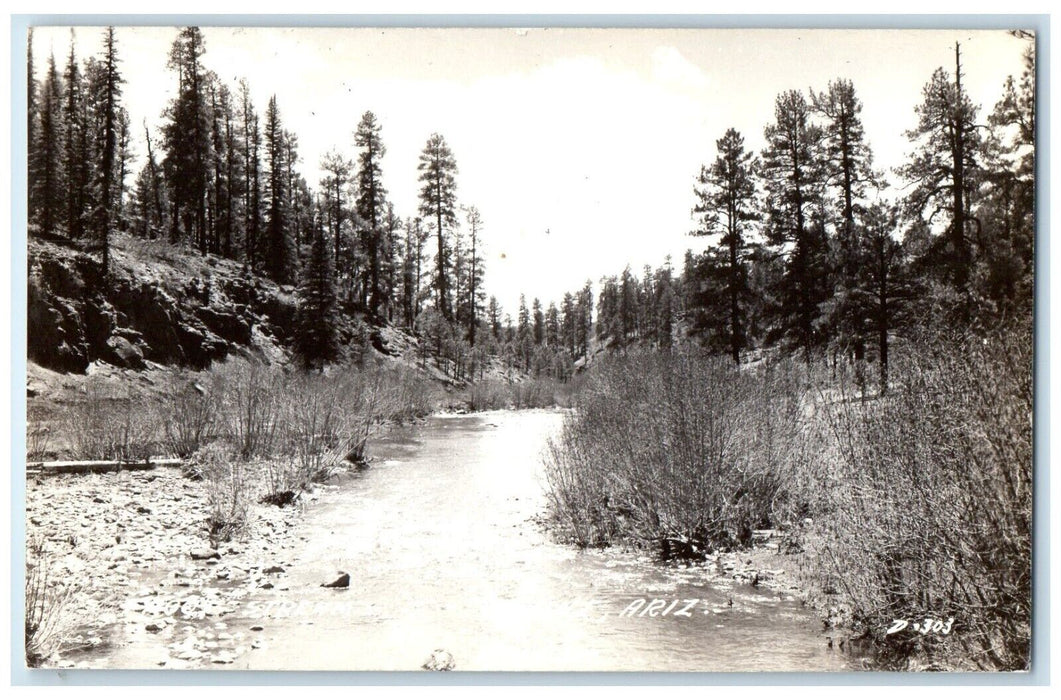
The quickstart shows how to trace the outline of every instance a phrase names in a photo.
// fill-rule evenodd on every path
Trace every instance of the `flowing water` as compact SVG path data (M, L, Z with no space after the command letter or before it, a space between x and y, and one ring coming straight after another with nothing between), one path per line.
M288 589L261 591L225 620L231 630L260 625L261 646L238 658L231 669L417 670L435 648L451 653L457 670L566 671L650 670L719 671L766 670L843 670L849 659L827 648L817 617L788 595L735 585L698 567L663 566L638 553L609 550L584 552L553 542L536 522L547 506L540 456L548 437L557 431L564 417L559 412L533 411L432 417L423 425L400 429L372 445L374 464L306 513L305 542L286 569ZM339 570L351 573L349 589L319 587ZM653 598L666 614L640 614Z

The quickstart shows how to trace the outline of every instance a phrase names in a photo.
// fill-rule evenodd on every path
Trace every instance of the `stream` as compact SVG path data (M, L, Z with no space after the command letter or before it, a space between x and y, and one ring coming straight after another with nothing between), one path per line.
M701 566L660 565L641 553L612 550L583 551L552 541L535 519L547 509L540 453L564 420L561 411L501 412L470 415L437 415L421 425L399 428L371 445L372 467L348 479L327 499L308 510L300 527L304 541L286 564L286 589L259 590L225 620L229 629L255 629L261 642L228 667L241 669L360 670L417 670L436 648L451 653L457 670L510 671L784 671L845 670L851 660L827 647L818 618L790 595L735 584ZM351 574L347 590L320 587L340 570ZM663 601L649 614L642 614L653 599Z

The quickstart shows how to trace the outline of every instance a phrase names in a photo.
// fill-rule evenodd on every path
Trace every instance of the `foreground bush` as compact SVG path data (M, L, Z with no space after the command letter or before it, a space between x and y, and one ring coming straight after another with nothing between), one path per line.
M247 361L237 361L217 369L210 390L185 394L176 407L177 415L193 427L199 425L201 416L210 414L214 405L220 406L221 420L226 429L223 438L242 459L262 461L266 487L264 501L286 506L314 483L325 481L343 469L364 463L368 440L390 422L405 422L424 415L435 407L435 388L414 372L383 367L332 367L326 372L285 371Z
M567 418L560 438L550 442L546 463L552 516L566 536L580 546L598 546L620 541L650 543L667 556L697 556L717 548L729 548L750 542L752 531L791 517L793 509L790 484L802 458L800 391L783 368L737 373L727 360L707 357L691 349L666 353L643 352L605 359L592 369L578 396L576 412Z
M837 469L819 485L829 496L815 565L851 604L853 622L883 647L886 661L900 667L918 652L980 669L1024 669L1030 660L1032 513L1032 339L1029 327L978 337L924 340L905 350L893 370L893 388L881 399L869 402L845 400L832 404L823 415L831 428ZM911 624L926 619L955 621L949 635L920 635ZM898 633L885 634L895 620L908 620L912 626Z
M69 639L78 621L71 613L70 601L80 591L76 585L68 585L52 576L52 560L47 550L43 539L31 539L27 544L27 568L25 582L25 644L26 662L29 667L38 667L50 657L61 651L65 640Z
M208 514L206 523L208 538L215 549L219 543L236 539L244 534L248 526L248 512L254 493L254 478L247 464L223 445L215 443L199 452L196 456L199 472L206 486Z

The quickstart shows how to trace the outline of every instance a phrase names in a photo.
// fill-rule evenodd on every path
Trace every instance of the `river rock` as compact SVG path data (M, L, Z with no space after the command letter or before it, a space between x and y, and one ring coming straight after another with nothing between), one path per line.
M430 655L421 668L430 671L449 671L455 669L455 662L453 656L449 652L442 649L436 649Z
M195 549L190 552L189 555L193 560L204 560L217 559L221 556L217 550L203 548L201 549Z
M350 584L350 575L345 572L338 572L337 578L330 583L322 583L320 587L335 588L348 588Z

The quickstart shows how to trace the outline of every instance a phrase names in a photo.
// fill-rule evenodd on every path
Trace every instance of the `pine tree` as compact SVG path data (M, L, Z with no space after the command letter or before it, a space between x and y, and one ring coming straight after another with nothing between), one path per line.
M75 54L73 30L71 30L70 49L63 83L65 90L63 114L63 184L66 190L66 222L68 235L72 238L83 238L85 217L90 201L91 168L95 161L91 158L88 119L85 95L85 86L80 67Z
M356 206L361 228L362 246L368 261L368 273L365 277L365 289L363 301L367 302L370 313L378 317L384 304L384 294L381 284L381 244L383 236L383 219L386 213L386 191L382 184L381 160L386 152L380 136L381 128L372 112L367 110L362 117L355 134L355 143L361 150L358 161L359 165L357 180L358 186Z
M326 225L331 234L334 260L340 285L345 281L351 279L352 275L345 268L352 262L353 258L342 235L342 226L348 215L345 196L346 188L350 181L353 164L336 150L332 150L323 157L320 165L323 175L319 185L323 195L323 206Z
M39 94L35 71L33 52L33 28L29 26L27 34L27 134L27 180L28 210L32 218L34 210L33 194L35 187L35 174L33 170L33 165L37 159L36 149L38 144L36 133L38 118L38 100Z
M103 117L104 124L103 149L100 171L100 198L96 212L96 231L101 247L101 261L102 273L105 278L109 273L110 229L112 221L112 192L117 144L117 119L122 79L117 67L118 61L113 27L107 27L104 54L105 78Z
M166 211L164 204L166 197L163 180L159 172L160 168L155 158L150 135L145 126L145 142L147 146L147 161L141 169L134 184L131 204L134 222L133 231L139 236L152 239L157 238L160 232L166 229L165 221Z
M978 183L982 141L975 122L977 110L972 104L961 83L960 45L955 44L955 73L953 80L942 67L937 69L923 90L923 102L917 107L918 125L906 135L916 147L908 162L897 170L912 189L906 200L907 216L925 219L931 225L937 213L947 212L946 230L930 249L922 264L928 267L943 267L949 281L967 305L972 258L970 231L972 202Z
M671 348L673 341L673 335L675 308L672 274L669 255L666 264L656 272L656 303L657 343L660 348L667 349Z
M534 298L532 304L532 334L534 345L539 346L543 344L544 340L544 316L539 298Z
M588 279L577 296L576 303L576 316L578 320L576 331L576 356L588 356L590 341L593 335L593 301L592 282Z
M449 302L449 263L448 247L445 237L446 227L456 226L456 162L443 137L436 133L430 137L420 157L418 168L420 174L419 179L423 184L420 194L420 215L434 220L437 243L435 287L437 292L437 305L443 317L448 321L452 320L453 314Z
M63 90L54 55L50 55L42 88L38 114L39 123L35 132L37 144L32 153L32 159L29 164L30 216L40 227L41 234L53 235L64 207L62 194L64 183L63 156L62 152L63 134L62 96Z
M865 211L864 201L867 185L882 185L881 177L872 170L872 153L866 142L861 117L862 103L857 99L852 81L840 79L829 83L826 91L812 95L814 111L823 118L822 160L828 188L835 193L835 228L839 245L833 267L836 271L836 287L825 322L839 338L841 346L852 349L856 362L861 362L864 355L864 338L863 317L854 298L865 251L856 219Z
M397 214L393 203L387 201L379 250L380 287L382 304L381 308L383 317L389 322L393 322L395 308L399 291L399 286L396 280L398 274L401 232L404 226L403 222Z
M466 295L467 291L467 259L465 247L464 232L458 227L454 227L449 236L449 245L451 250L452 270L451 280L452 284L452 292L451 307L454 312L453 320L461 335L465 334L468 321L468 311Z
M561 343L573 358L577 353L577 336L576 332L578 325L578 320L576 312L575 298L572 293L566 292L563 297L560 310L560 329Z
M637 327L637 318L640 312L637 295L638 281L628 265L624 269L619 281L617 302L618 338L621 347L625 346L634 335Z
M1003 96L989 116L990 134L984 144L983 197L978 215L981 225L977 242L977 286L979 295L991 305L991 311L998 316L1030 314L1033 292L1035 217L1035 57L1033 44L1029 44L1024 54L1024 69L1018 84L1011 75L1005 83Z
M877 340L879 372L879 390L881 394L887 392L889 365L889 336L901 319L904 312L904 305L911 295L910 285L905 277L903 247L892 236L899 226L899 208L882 200L870 206L865 215L865 238L867 253L860 269L859 302L864 314L869 320Z
M700 216L700 227L692 234L699 236L720 236L718 242L709 248L708 255L720 272L721 283L716 290L721 293L710 300L720 299L725 306L724 315L727 323L718 323L717 314L711 314L713 323L701 321L699 329L717 328L717 344L727 347L735 363L739 365L741 352L746 347L744 302L748 294L746 262L748 247L745 230L748 223L757 219L754 204L756 192L754 177L756 165L753 154L745 150L743 136L732 127L716 143L718 154L711 167L702 167L695 193L698 201L692 212ZM698 305L705 306L704 301L698 298Z
M240 81L241 119L243 127L244 165L246 184L244 191L244 254L250 270L257 270L261 262L262 246L262 215L261 138L259 120L249 96L249 87L245 81Z
M819 148L822 131L811 123L809 106L800 91L787 91L778 96L775 105L775 122L765 129L766 146L762 155L762 173L767 196L767 238L786 261L784 277L780 281L775 312L778 323L772 332L773 339L785 340L790 346L801 351L809 363L812 351L822 342L814 322L818 319L818 307L829 295L825 238L821 217L815 217L814 205L822 200L823 187Z
M558 308L554 302L550 302L545 313L544 326L544 341L546 346L553 348L557 348L561 347L560 338L560 318Z
M266 113L264 133L266 156L268 167L268 200L266 204L267 215L265 235L265 270L269 277L280 284L289 284L295 270L295 258L289 228L288 193L287 189L286 150L278 106L275 95L270 98Z
M487 314L488 321L491 333L495 342L501 342L502 330L501 308L495 296L491 296L489 300Z
M237 122L237 116L232 94L226 86L220 88L220 108L222 112L220 123L223 163L219 169L226 183L225 202L221 224L222 235L221 244L221 254L229 258L235 258L240 241L244 239L246 214L244 207L247 184L247 173L245 168L244 143Z
M297 351L306 368L322 369L325 363L336 361L339 355L339 349L335 273L331 244L322 227L316 222L312 229L312 242L309 258L303 270L298 294L299 298L298 323L296 338Z
M481 233L483 225L482 218L477 208L473 206L467 209L467 219L469 230L467 310L469 344L476 345L476 335L485 299L485 292L483 287L485 271L482 255Z
M406 325L411 328L415 320L419 316L422 299L423 253L429 234L423 227L421 219L417 217L408 219L405 226L405 250L403 262L403 302L405 313Z
M112 201L113 219L117 228L123 231L128 231L128 219L126 209L126 196L128 192L126 182L130 173L130 165L133 159L131 125L128 111L123 107L119 106L117 117L117 138L115 162L115 175Z
M206 91L207 77L200 61L205 49L201 32L198 27L184 27L171 47L168 66L178 73L178 92L167 111L168 122L163 126L163 138L166 155L164 165L169 191L172 197L171 240L176 241L187 235L203 253L207 248L207 213L206 209L208 168L210 162L209 115Z

